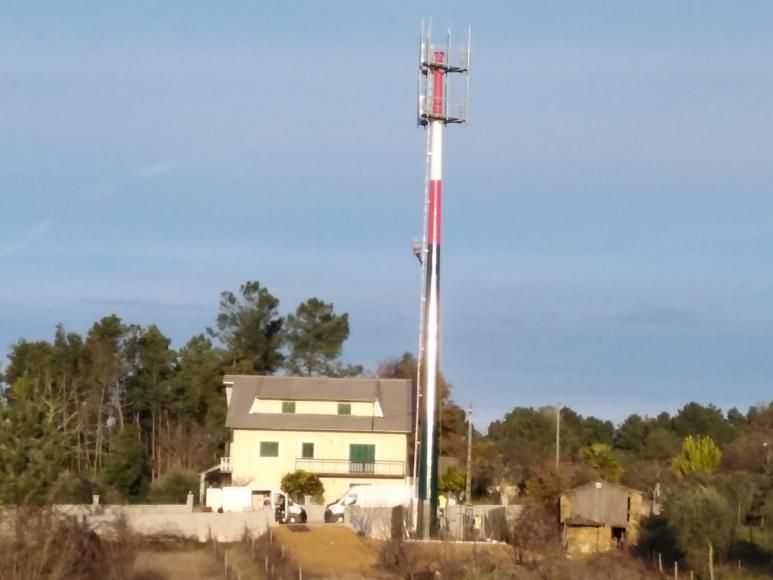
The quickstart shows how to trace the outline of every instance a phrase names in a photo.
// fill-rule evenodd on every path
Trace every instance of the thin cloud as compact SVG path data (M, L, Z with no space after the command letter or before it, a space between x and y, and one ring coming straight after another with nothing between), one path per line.
M0 246L0 259L8 258L22 251L44 237L52 228L54 224L53 220L47 219L36 224L29 228L16 239Z

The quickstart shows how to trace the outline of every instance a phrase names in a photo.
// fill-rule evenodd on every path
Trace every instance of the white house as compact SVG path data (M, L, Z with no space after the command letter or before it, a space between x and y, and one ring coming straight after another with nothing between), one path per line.
M407 437L413 431L414 417L411 382L407 380L368 378L340 379L336 378L228 375L224 379L228 407L226 425L232 433L227 455L210 473L219 472L221 482L226 485L249 487L254 490L277 489L284 474L300 469L318 474L325 487L325 500L330 501L339 498L351 485L366 484L403 483L408 474Z

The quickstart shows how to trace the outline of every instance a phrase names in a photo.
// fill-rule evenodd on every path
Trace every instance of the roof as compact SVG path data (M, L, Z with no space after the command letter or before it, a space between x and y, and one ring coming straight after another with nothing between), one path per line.
M601 489L607 488L608 489L614 489L628 493L632 493L644 495L641 491L621 485L621 484L612 483L600 480L594 480L566 491L563 495L567 495L567 496L579 491L590 488L596 488L597 486Z
M225 375L224 381L232 390L226 420L226 427L236 429L256 429L279 430L378 432L410 433L413 429L413 391L410 380L369 378L337 378L241 375ZM384 417L376 417L344 415L249 413L255 398L267 399L350 402L379 402Z

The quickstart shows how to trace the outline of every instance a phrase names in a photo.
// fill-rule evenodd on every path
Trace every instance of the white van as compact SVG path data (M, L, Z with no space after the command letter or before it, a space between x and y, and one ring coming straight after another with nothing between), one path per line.
M342 523L344 519L345 509L351 506L359 506L363 508L386 508L400 505L407 506L411 503L413 488L409 485L398 484L396 485L361 485L352 487L342 496L337 500L327 505L325 510L324 517L326 523Z

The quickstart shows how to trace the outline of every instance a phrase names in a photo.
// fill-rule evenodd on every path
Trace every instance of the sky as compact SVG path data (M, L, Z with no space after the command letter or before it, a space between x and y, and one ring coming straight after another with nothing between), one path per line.
M773 355L773 4L769 2L626 1L373 2L196 2L2 2L0 10L0 353L19 339L51 339L57 323L82 334L100 317L115 313L128 323L156 324L179 346L214 322L219 293L257 279L279 298L284 314L312 295L332 302L352 320L344 358L374 370L380 360L416 349L420 275L410 241L421 237L425 134L415 123L418 26L422 17L432 17L434 30L473 28L470 124L447 128L445 146L442 271L442 366L461 404L472 402L479 428L516 406L567 405L582 413L619 421L632 412L653 415L693 400L742 409L772 399Z

